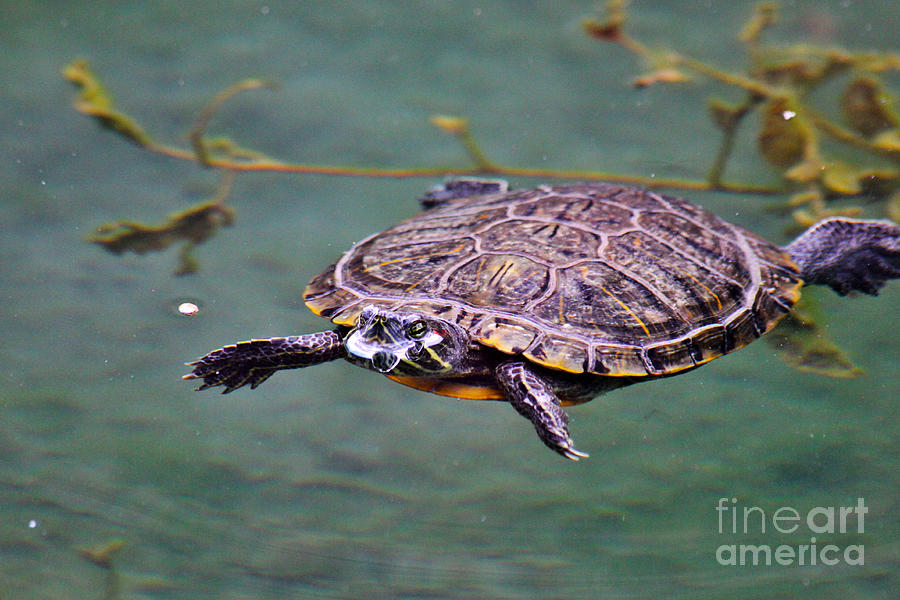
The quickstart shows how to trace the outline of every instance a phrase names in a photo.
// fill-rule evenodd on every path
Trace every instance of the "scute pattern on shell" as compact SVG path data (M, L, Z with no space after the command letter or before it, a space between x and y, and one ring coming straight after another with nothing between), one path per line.
M418 311L454 321L470 332L476 341L554 369L617 376L665 375L696 366L749 343L774 326L796 301L801 283L796 267L782 249L682 199L628 187L606 184L571 184L451 200L356 244L337 263L310 282L304 298L315 313L350 326L365 304L374 304L400 311Z

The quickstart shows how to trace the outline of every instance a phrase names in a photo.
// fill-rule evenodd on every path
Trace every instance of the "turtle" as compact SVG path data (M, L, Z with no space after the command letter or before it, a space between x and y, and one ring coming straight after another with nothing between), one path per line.
M451 179L422 196L423 212L358 242L306 286L304 300L312 312L334 323L328 331L238 342L211 352L187 365L193 368L184 378L202 380L199 390L221 385L225 394L246 385L254 389L279 370L305 367L341 358L416 389L456 398L506 401L532 423L542 443L566 458L576 460L589 456L574 446L563 407L583 403L606 392L635 383L687 372L746 345L773 328L798 300L802 285L828 285L842 296L854 291L875 295L888 279L900 277L900 226L890 221L831 217L818 222L782 248L684 199L644 189L610 183L572 183L511 191L505 180Z

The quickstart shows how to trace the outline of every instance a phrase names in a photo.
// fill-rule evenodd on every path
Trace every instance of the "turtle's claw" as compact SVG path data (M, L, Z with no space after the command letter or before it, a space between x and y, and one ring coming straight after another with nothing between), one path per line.
M582 458L588 458L590 454L582 452L578 450L573 447L569 446L570 447L561 447L557 450L562 456L573 461L578 461Z
M560 402L549 383L543 379L523 362L508 361L499 365L496 370L497 381L506 394L508 400L515 410L532 422L539 437L546 446L569 460L576 461L590 456L576 449L568 431L568 417L560 406Z
M222 393L228 393L248 383L255 387L271 375L273 371L265 371L253 368L252 363L240 359L240 355L235 353L236 346L227 346L221 349L216 350L197 360L186 364L193 368L191 372L183 376L184 380L202 379L204 383L195 389L201 391L213 387L224 386Z

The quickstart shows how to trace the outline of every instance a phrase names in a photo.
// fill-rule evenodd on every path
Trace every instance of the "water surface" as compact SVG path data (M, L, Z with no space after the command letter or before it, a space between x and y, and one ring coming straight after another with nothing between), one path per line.
M174 278L175 253L116 257L84 241L98 224L123 219L154 223L214 193L217 174L188 163L148 154L71 110L72 91L59 70L76 56L90 59L121 107L162 140L180 144L200 108L218 91L243 77L262 76L281 82L279 92L250 92L234 100L215 118L210 130L287 160L377 166L467 164L458 144L426 122L435 113L466 115L488 153L500 162L536 167L596 169L658 177L702 178L718 142L703 105L711 94L739 97L708 82L635 91L627 83L641 68L629 53L585 38L578 22L596 8L592 2L3 3L0 171L0 294L3 343L0 347L0 595L6 600L41 598L733 598L889 598L898 586L898 469L900 285L889 286L879 298L844 298L817 290L829 333L867 373L858 379L834 380L790 370L763 341L684 376L627 388L571 410L573 437L592 458L574 465L547 451L508 405L431 397L342 363L278 375L256 391L196 394L181 379L186 361L233 340L319 330L327 325L302 307L302 286L353 242L417 211L415 197L435 179L385 180L257 174L239 176L231 198L238 221L198 249L199 274ZM819 543L865 546L865 565L735 567L718 564L715 549L744 538L718 529L716 505L722 497L765 509L868 505L864 531L818 535ZM744 60L733 39L752 3L713 2L634 2L630 24L637 36L733 67ZM896 51L894 2L790 2L775 38ZM787 220L766 209L779 199L733 194L691 194L691 199L782 244ZM778 181L765 164L745 150L729 168L729 178L760 183ZM112 560L116 581L77 550L125 541ZM751 530L750 541L763 544L810 544L806 527L791 535ZM175 309L184 298L200 303L200 315L184 318Z

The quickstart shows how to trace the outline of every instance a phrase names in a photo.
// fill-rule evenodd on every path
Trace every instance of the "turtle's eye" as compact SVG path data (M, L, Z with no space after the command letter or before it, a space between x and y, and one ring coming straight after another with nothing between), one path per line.
M422 320L418 320L410 324L407 329L407 333L411 338L415 339L419 339L425 336L428 331L428 326L426 322Z

